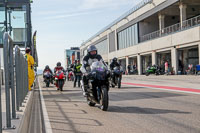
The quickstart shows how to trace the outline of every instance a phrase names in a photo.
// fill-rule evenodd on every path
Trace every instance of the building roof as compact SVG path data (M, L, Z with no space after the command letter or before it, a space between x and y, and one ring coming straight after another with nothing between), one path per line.
M97 36L110 28L119 22L133 13L147 4L152 2L154 0L142 0L141 2L136 5L131 9L127 12L114 21L110 24L98 32L93 36L86 41L81 44L82 47L84 45L93 39Z

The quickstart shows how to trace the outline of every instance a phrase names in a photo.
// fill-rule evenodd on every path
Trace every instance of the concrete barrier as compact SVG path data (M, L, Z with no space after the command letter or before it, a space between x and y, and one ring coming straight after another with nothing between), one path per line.
M28 133L30 120L31 113L33 101L34 91L30 91L29 94L28 98L26 102L27 102L25 106L25 109L24 109L22 117L20 119L20 123L19 127L17 131L17 133Z

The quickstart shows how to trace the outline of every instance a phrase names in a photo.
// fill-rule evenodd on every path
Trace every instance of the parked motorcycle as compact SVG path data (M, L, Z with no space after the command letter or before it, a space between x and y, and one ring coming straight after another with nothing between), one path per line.
M45 71L47 72L44 72L43 78L44 76L44 82L46 83L46 87L49 87L52 79L52 75L49 71Z
M60 70L56 72L55 76L56 86L58 90L63 91L63 87L65 82L65 75L63 71L61 70Z
M121 88L121 83L123 71L124 70L120 67L114 67L110 81L111 81L111 85L114 89L115 86L118 86L118 88Z
M109 102L109 98L108 94L109 88L109 72L106 67L101 61L96 61L98 62L94 62L91 66L91 70L88 76L89 81L88 82L88 86L87 90L88 94L86 98L89 106L95 106L96 104L100 104L100 106L101 110L106 111L107 111ZM84 88L83 82L81 82L81 88L84 89L83 86Z
M149 76L150 74L161 75L161 71L159 67L156 65L152 65L154 66L149 67L151 66L147 67L146 74L146 76Z
M136 69L131 69L130 72L131 75L137 75L138 74L138 70L135 68Z

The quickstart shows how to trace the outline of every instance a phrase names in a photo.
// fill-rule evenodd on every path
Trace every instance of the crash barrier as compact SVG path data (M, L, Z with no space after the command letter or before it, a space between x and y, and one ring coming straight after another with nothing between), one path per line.
M8 33L4 33L3 40L3 44L4 64L5 84L5 85L6 113L6 127L3 129L13 129L16 127L11 125L11 116L12 114L12 119L17 119L16 115L16 111L20 111L20 107L24 101L28 93L28 66L27 61L23 53L21 52L19 47L17 46L15 46L15 51L13 51L14 47L12 38L10 37ZM0 133L2 132L2 110L1 105L0 106ZM0 104L1 104L1 93L0 95ZM11 90L11 94L10 92Z

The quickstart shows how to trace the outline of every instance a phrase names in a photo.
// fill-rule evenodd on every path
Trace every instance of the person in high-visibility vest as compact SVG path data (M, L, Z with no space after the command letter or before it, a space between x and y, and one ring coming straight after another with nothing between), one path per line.
M74 87L76 87L76 83L78 79L78 87L80 87L80 81L82 77L82 74L80 68L81 70L82 65L80 64L80 60L76 60L75 62L76 62L74 65L74 72L75 78L74 83Z
M29 91L31 91L31 87L33 84L35 79L34 68L34 62L35 64L34 59L30 54L31 50L29 47L27 47L25 53L26 51L26 55L25 56L27 60L28 64L28 73L29 87Z

